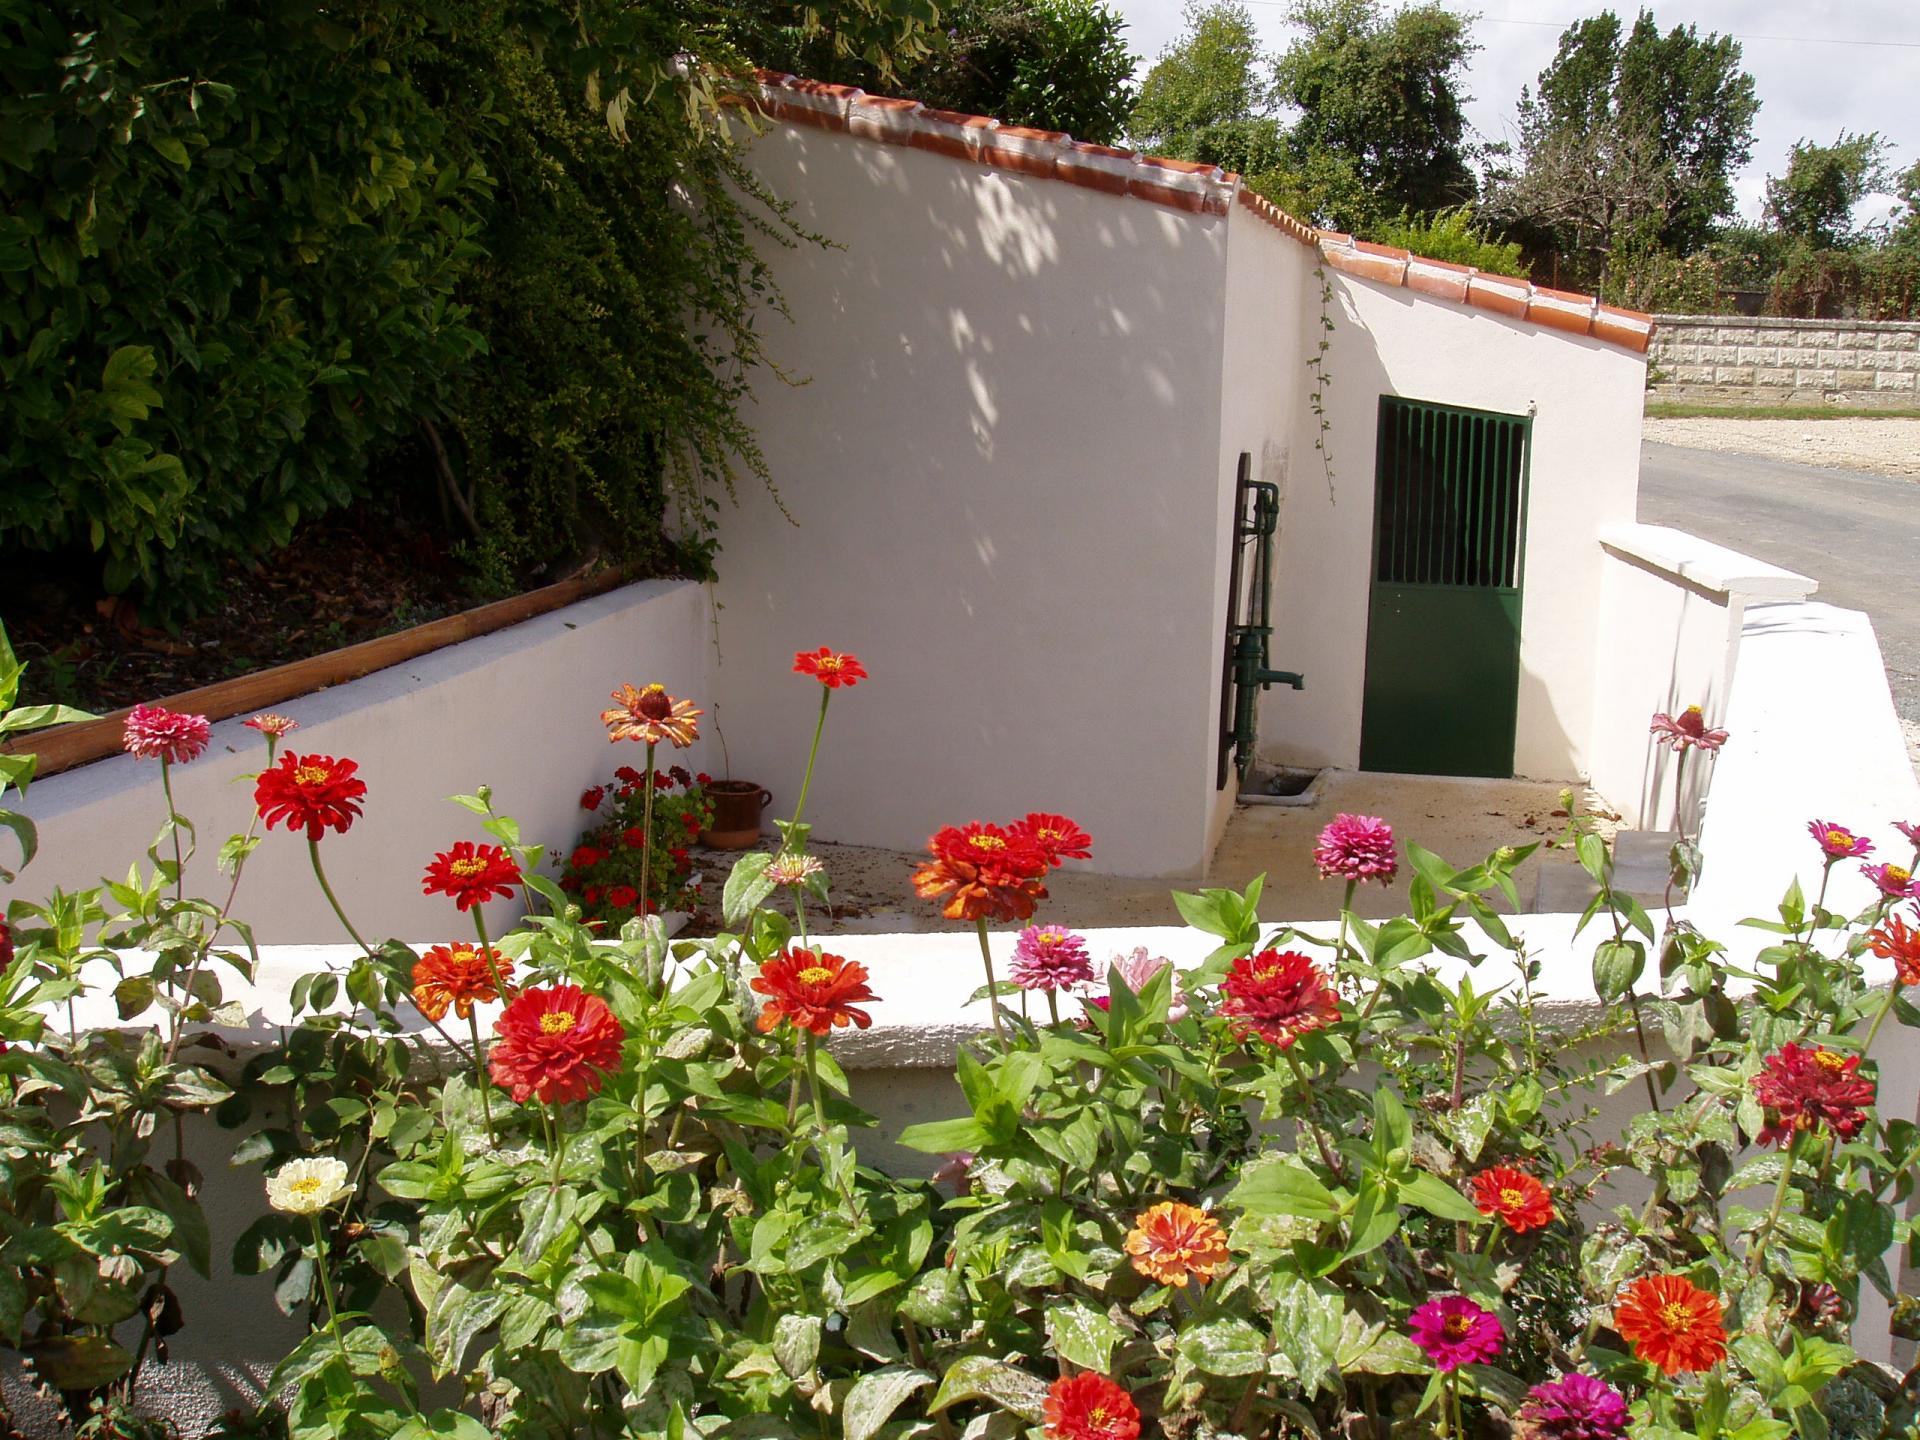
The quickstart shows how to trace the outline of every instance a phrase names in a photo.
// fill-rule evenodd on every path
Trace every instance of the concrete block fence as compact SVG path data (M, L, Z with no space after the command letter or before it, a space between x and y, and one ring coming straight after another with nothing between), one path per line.
M1659 315L1650 353L1654 398L1738 404L1825 404L1892 409L1920 406L1920 321L1809 320L1762 317Z

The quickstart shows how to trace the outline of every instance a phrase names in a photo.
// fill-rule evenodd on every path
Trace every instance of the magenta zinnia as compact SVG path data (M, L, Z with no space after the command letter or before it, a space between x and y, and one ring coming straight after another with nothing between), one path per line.
M210 739L210 724L205 716L171 711L159 706L142 704L134 707L125 718L122 743L126 751L137 758L158 758L177 764L189 762L203 753Z
M1392 827L1381 818L1341 813L1322 830L1312 856L1322 878L1339 878L1354 882L1378 880L1384 885L1392 881L1398 870Z
M1878 888L1882 895L1892 900L1920 898L1920 885L1907 867L1891 863L1862 866L1862 873Z
M1025 990L1055 991L1090 982L1095 977L1084 939L1072 932L1053 926L1028 926L1016 939L1010 977Z
M1629 1413L1623 1397L1610 1386L1593 1377L1576 1372L1533 1387L1515 1419L1520 1440L1623 1440L1628 1433Z
M1504 1328L1497 1317L1463 1296L1449 1295L1430 1300L1412 1313L1409 1323L1411 1338L1440 1372L1450 1372L1465 1364L1486 1362L1499 1353L1505 1340Z
M1808 831L1830 862L1842 859L1863 857L1871 853L1874 847L1871 841L1855 834L1846 827L1816 819L1808 823Z

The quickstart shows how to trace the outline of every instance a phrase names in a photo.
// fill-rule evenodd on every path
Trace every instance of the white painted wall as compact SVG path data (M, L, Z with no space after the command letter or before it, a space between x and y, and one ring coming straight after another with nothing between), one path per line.
M1270 693L1262 711L1262 751L1283 763L1357 767L1363 694L1378 401L1383 394L1518 415L1536 407L1530 472L1515 773L1540 778L1572 777L1590 766L1603 559L1596 541L1603 525L1634 518L1645 361L1618 347L1328 270L1333 288L1327 395L1332 482L1308 458L1319 427L1312 413L1303 413L1283 513L1276 596L1281 655L1309 678L1305 694ZM1304 354L1321 339L1317 283L1311 279L1299 346Z
M361 933L371 941L391 935L465 936L472 927L443 896L424 897L417 881L434 854L460 839L487 840L475 817L444 799L491 784L497 808L520 819L526 837L564 855L582 829L579 795L622 763L640 764L641 746L611 744L598 718L616 684L656 681L697 702L710 690L706 596L694 582L648 580L272 708L301 722L285 748L354 758L369 789L362 818L344 835L329 831L320 844L329 879ZM120 878L165 819L158 763L122 755L36 782L20 807L40 828L41 855L23 874L15 893L36 897ZM250 775L265 765L265 740L236 718L214 725L212 743L202 758L173 770L176 806L198 829L199 851L187 868L189 893L226 894L213 862L226 836L246 829L253 813ZM246 865L236 909L263 943L319 943L344 937L313 880L304 836L271 831ZM516 902L496 901L486 911L496 928L519 913ZM704 766L707 751L689 752Z
M776 815L792 810L819 690L789 670L794 651L823 644L860 654L873 679L836 697L807 815L824 839L918 849L939 825L1056 809L1073 815L1095 836L1093 867L1118 874L1194 873L1205 863L1217 704L1222 333L1228 221L812 128L776 125L754 144L751 163L802 225L836 243L771 254L795 323L772 332L769 351L802 386L761 373L749 410L788 515L749 488L721 515L719 704L734 774L770 786Z

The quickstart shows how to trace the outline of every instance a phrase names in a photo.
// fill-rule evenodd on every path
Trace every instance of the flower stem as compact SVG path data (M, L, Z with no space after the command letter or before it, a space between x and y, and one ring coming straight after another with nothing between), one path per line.
M338 1327L339 1314L329 1267L326 1242L319 1214L309 1216L315 1247L315 1261L324 1304L328 1317L327 1328L345 1357L347 1351Z
M482 1099L483 1118L484 1126L490 1148L497 1148L497 1141L490 1113L490 1089L482 1056L482 1044L479 1032L477 1015L469 1000L467 1016L472 1040L476 1087Z
M1004 1049L1006 1038L1002 1023L986 919L983 915L976 920L976 928L986 973L989 1004L996 1039Z
M793 815L789 823L790 828L800 824L810 787L831 695L831 690L823 684L821 694L821 703L811 744L801 789ZM791 848L783 842L782 854Z
M639 912L645 924L649 883L653 860L651 818L653 813L655 760L656 743L650 739L647 743L644 773L643 819L643 856L639 890Z
M175 898L178 902L184 898L184 861L179 832L180 818L177 812L171 788L170 773L170 761L163 753L160 757L162 786L169 817L169 830L172 840L175 864Z
M1870 1050L1878 1032L1894 1005L1900 986L1899 977L1896 975L1889 985L1886 997L1876 1012L1870 1026L1862 1046L1861 1054L1863 1059Z
M1782 1149L1782 1170L1769 1211L1750 1245L1747 1268L1750 1275L1758 1275L1763 1262L1765 1245L1775 1228L1782 1213L1789 1190L1793 1168L1794 1148L1791 1140Z
M336 916L352 939L370 959L376 954L350 922L330 885L324 871L317 841L309 836L308 842L311 864L322 892Z

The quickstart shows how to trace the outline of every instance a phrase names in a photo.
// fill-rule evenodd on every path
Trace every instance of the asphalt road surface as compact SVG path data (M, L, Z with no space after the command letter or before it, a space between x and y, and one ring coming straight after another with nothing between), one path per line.
M1734 453L1701 451L1650 443L1643 445L1638 518L1644 523L1672 526L1818 580L1816 599L1869 614L1878 637L1898 712L1912 740L1920 723L1920 481L1858 472L1816 468Z

